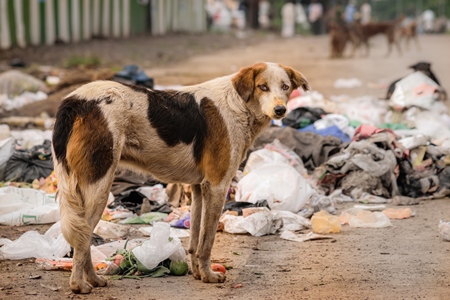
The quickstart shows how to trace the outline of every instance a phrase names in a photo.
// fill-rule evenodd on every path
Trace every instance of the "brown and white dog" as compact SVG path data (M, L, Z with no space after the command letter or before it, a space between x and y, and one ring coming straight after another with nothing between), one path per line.
M150 174L164 182L191 184L193 195L191 210L191 237L189 247L193 277L211 283L224 282L225 275L211 270L210 257L217 227L228 187L247 151L263 128L273 119L282 119L287 113L286 105L292 91L299 87L309 90L308 82L302 74L292 68L273 63L257 63L236 73L193 86L187 86L178 91L160 91L108 81L97 81L84 85L67 96L62 102L56 116L53 134L53 149L61 213L62 233L74 249L73 265L70 286L74 293L89 293L93 286L105 286L108 281L96 275L91 261L90 246L93 230L100 219L108 198L115 171L119 166Z
M387 37L388 45L388 51L386 57L390 55L392 51L392 46L395 45L400 55L402 54L401 48L398 39L398 27L400 23L404 20L404 16L402 16L397 19L392 21L378 22L373 22L362 24L360 22L356 22L350 25L350 31L351 39L353 43L353 48L352 55L353 57L358 47L359 48L361 44L365 44L366 56L369 56L369 39L379 34L383 34Z

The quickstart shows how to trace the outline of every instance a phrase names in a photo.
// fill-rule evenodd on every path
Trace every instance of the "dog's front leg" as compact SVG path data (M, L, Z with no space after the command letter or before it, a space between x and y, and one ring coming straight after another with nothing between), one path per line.
M223 207L228 186L224 184L214 185L208 182L206 182L201 185L202 195L202 202L201 225L199 238L196 255L198 259L200 275L203 282L208 283L216 283L225 281L225 275L219 272L213 272L211 268L211 263L210 258L218 223Z
M202 193L200 184L191 184L192 194L192 202L190 210L191 215L190 217L191 221L190 228L190 242L188 251L191 257L191 267L193 275L195 279L201 279L199 268L199 264L197 254L197 249L199 241L199 237L201 225L202 211Z

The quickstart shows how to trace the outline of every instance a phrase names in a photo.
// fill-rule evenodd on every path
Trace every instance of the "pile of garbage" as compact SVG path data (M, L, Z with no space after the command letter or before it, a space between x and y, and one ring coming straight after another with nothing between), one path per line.
M281 121L275 121L258 137L238 171L229 189L226 202L217 230L232 234L249 234L253 236L276 234L287 240L300 242L331 237L326 235L341 232L343 226L381 228L392 226L391 220L410 218L416 214L411 207L423 200L446 197L450 192L450 119L445 101L447 96L442 87L425 72L418 70L398 81L391 87L388 99L382 100L367 96L356 98L343 96L327 99L317 91L308 92L294 91L288 104L289 115ZM191 194L189 185L160 182L151 177L120 170L116 174L109 198L101 220L94 231L98 238L92 249L92 259L99 273L127 277L177 275L186 275L185 254L180 239L189 237ZM59 208L55 196L57 184L53 171L51 152L51 130L12 130L6 125L0 125L0 218L1 225L18 225L56 223L43 235L29 231L16 241L0 239L0 259L17 259L35 257L39 267L46 269L71 269L70 247L62 236L59 224ZM24 92L48 93L48 85L24 75L6 72L0 75L10 78L0 94L9 100L0 103L1 112L20 108ZM112 75L114 80L153 87L153 81L135 66L126 66L122 71ZM86 75L72 76L72 84L68 84L65 77L50 80L57 83L43 103L59 92L76 87L94 76L91 72L88 79ZM441 235L445 240L450 238L450 225L442 220L439 226ZM341 203L352 203L352 207L338 213L337 206ZM151 239L127 239L138 233ZM24 247L24 239L30 243ZM343 86L342 80L336 85Z

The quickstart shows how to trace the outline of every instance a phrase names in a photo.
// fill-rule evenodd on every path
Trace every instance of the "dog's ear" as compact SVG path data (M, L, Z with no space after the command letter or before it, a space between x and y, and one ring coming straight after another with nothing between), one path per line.
M255 72L254 68L250 67L246 67L241 69L240 70L232 79L232 82L235 89L244 101L247 102L249 101L253 93L254 89Z
M283 68L284 68L290 79L293 86L293 89L297 89L299 87L303 87L301 88L305 91L311 90L308 82L304 76L299 72L289 67L283 65L279 65Z

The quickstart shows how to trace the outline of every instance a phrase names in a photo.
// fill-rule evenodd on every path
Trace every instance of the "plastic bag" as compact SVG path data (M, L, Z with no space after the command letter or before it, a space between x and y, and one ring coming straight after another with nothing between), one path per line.
M391 219L405 219L415 215L410 208L389 208L382 211L382 213L383 213Z
M416 135L400 139L400 140L397 141L404 147L409 150L413 149L417 147L426 145L430 142L431 138L429 136L421 134L416 134Z
M450 222L446 222L442 220L440 220L438 228L439 229L439 233L441 237L442 238L447 241L450 241ZM0 249L1 251L1 247Z
M281 222L281 226L280 230L284 231L287 230L296 231L311 227L311 223L310 220L304 217L294 213L287 211L283 211L277 210L279 211L272 211L273 219L276 221L280 220Z
M29 150L16 150L7 162L5 173L5 180L10 181L18 181L31 183L33 180L47 177L52 173L54 168L52 159L51 146L50 140L46 140L43 145L38 145Z
M429 110L431 110L438 97L435 92L440 90L439 85L426 75L423 72L417 71L405 77L396 83L394 91L389 101L389 104L394 107L403 108L415 106Z
M32 92L45 91L47 90L46 86L44 82L30 75L21 72L16 70L10 70L0 74L0 94L5 94L9 96L16 96L21 94L26 91Z
M302 242L314 240L329 239L334 239L332 238L334 237L317 234L310 232L306 234L297 234L291 231L287 230L280 235L280 238L287 240L298 242Z
M277 139L275 139L272 143L266 144L263 149L267 149L271 151L275 151L281 154L286 158L289 165L293 167L301 174L305 176L307 176L307 171L304 166L303 162L299 156L292 150L283 144Z
M267 200L270 208L276 210L284 210L296 213L302 209L310 198L314 191L305 178L301 175L291 166L284 164L271 164L254 170L242 178L237 185L236 201L242 201L255 203L259 200Z
M150 200L156 201L160 205L167 204L168 200L168 197L166 193L165 189L162 184L157 184L153 186L143 186L136 189L136 190L144 195Z
M288 160L281 154L277 152L271 151L268 149L262 149L254 151L250 154L243 171L245 175L252 171L261 167L266 166L270 164L289 164Z
M382 228L392 226L390 220L384 213L380 212L372 212L367 210L351 208L342 212L339 218L342 224L348 224L352 227L378 228Z
M10 137L0 141L0 181L4 181L5 179L5 174L7 161L9 160L12 155L14 151L15 146L14 139Z
M333 83L334 88L353 88L362 86L362 82L359 79L355 78L339 78Z
M52 138L52 131L50 130L26 129L28 130L12 130L11 135L16 141L18 145L20 145L22 149L30 149L36 146L43 145L46 140L50 141Z
M324 234L329 233L337 233L341 232L341 225L340 221L338 217L330 214L327 212L322 210L313 215L311 219L311 224L313 232L318 233Z
M171 237L186 238L190 236L190 230L171 227L170 230L170 235ZM153 231L153 227L151 226L147 226L145 227L140 227L138 230L145 236L151 236L151 232Z
M44 224L56 222L60 219L58 203L53 199L49 197L42 191L28 188L5 187L0 189L0 224L14 226L32 224Z
M105 221L101 219L94 229L94 233L98 234L99 235L105 239L110 239L121 238L125 236L132 230L134 230L133 228L127 225L123 225Z
M355 128L351 126L349 126L349 121L345 116L338 114L329 114L324 116L320 119L315 122L314 123L314 127L318 130L322 130L328 128L332 126L336 126L349 137L351 138L353 137L355 132Z
M145 241L142 245L135 248L132 251L135 256L147 269L151 270L158 266L158 264L168 258L177 261L185 259L185 251L179 238L175 237L170 237L170 226L168 223L160 222L156 222L149 240Z
M70 250L70 246L63 236L61 230L61 226L60 221L51 226L43 236L36 231L30 231L26 232L14 242L8 239L0 239L0 244L4 244L0 249L0 259L21 259L34 257L35 258L50 258L52 259L64 257Z
M261 211L250 215L246 217L240 216L228 215L224 215L221 219L221 221L224 225L224 231L230 233L236 234L240 234L249 233L254 236L262 236L270 234L274 234L281 226L281 221L275 221L272 214L268 208L260 207Z
M438 140L444 140L450 138L450 130L441 115L435 112L429 111L424 111L417 114L414 120L415 128L421 133L425 135L429 136L433 139Z

